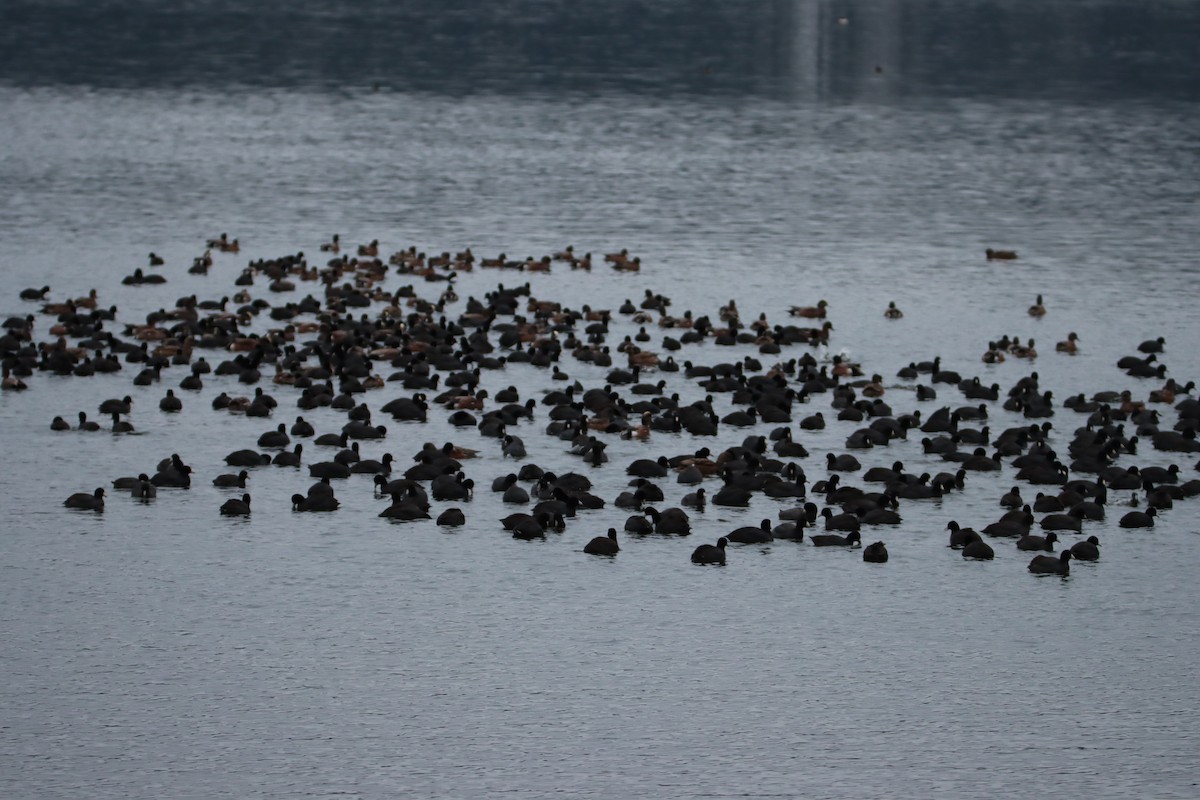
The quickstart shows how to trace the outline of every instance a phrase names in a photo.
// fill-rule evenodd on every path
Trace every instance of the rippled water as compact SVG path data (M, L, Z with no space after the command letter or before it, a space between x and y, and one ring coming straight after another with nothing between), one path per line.
M311 484L306 470L256 469L250 519L220 518L222 458L296 415L294 389L263 383L281 402L275 420L215 413L211 398L250 389L215 377L174 416L157 411L157 400L187 373L176 366L154 387L133 387L130 364L120 374L84 379L35 374L26 393L0 393L6 471L0 607L4 687L0 692L0 793L7 797L697 797L1196 797L1196 512L1185 501L1148 532L1119 530L1116 492L1106 521L1086 526L1103 541L1102 561L1075 565L1068 579L1032 577L1010 541L996 541L996 561L970 564L945 547L949 519L980 527L994 520L1016 470L970 478L965 491L937 502L904 502L900 527L863 535L888 542L889 564L791 542L732 548L724 570L690 565L691 548L792 505L757 496L749 509L708 508L687 540L625 537L615 560L584 556L582 545L628 515L612 506L632 458L728 447L777 427L725 428L714 441L657 432L645 443L608 436L610 464L590 469L544 434L546 411L520 426L532 463L589 474L608 508L585 512L546 542L515 542L495 522L513 510L485 487L516 466L472 429L453 429L440 409L425 424L395 423L363 452L406 460L427 440L481 448L465 469L480 487L461 530L384 522L365 475L338 484L343 509L330 516L291 513L288 497ZM1200 316L1194 306L1200 115L1183 38L1199 17L1186 3L1029 4L1013 2L895 14L882 4L766 4L756 13L697 12L684 27L674 3L643 4L632 25L592 8L571 28L555 12L518 26L520 2L456 28L453 9L411 11L426 26L418 55L395 46L313 65L293 53L392 19L380 3L346 16L270 11L262 25L291 20L296 47L253 55L245 27L200 58L190 47L173 70L158 38L140 57L128 41L142 6L115 2L108 16L21 2L5 13L11 54L0 62L0 313L36 313L18 291L48 283L55 301L93 289L129 323L188 294L219 300L248 260L315 248L336 231L345 243L537 257L568 245L598 254L626 247L643 258L643 272L465 273L457 283L462 298L529 280L535 296L611 309L652 289L700 315L734 299L744 314L788 323L787 307L828 299L835 332L821 359L842 351L884 377L897 412L969 404L943 383L936 401L919 403L898 368L940 355L945 366L1006 388L1035 369L1059 401L1077 391L1154 388L1114 367L1144 339L1166 336L1168 374L1181 382L1200 376ZM196 485L141 505L113 492L102 515L64 510L62 498L144 470L174 451L196 469ZM50 433L49 421L129 393L135 435ZM117 60L81 55L52 68L37 36L86 30L88 18ZM506 18L522 57L454 62L454 46L485 41ZM914 473L946 468L911 439L859 455L866 467L901 461ZM813 455L799 461L814 481L855 424L797 436ZM988 341L1004 334L1037 338L1036 362L980 363ZM484 379L535 397L552 387L546 371L516 363ZM208 277L185 274L207 238L225 230L242 242L240 255L219 254ZM164 287L120 286L152 249L166 257ZM759 355L751 345L723 349L709 342L676 355L705 365ZM225 7L190 3L161 31L203 30ZM616 36L630 30L610 57L547 55L547 38L568 50ZM762 62L707 48L722 32L774 55ZM559 367L584 386L603 385L607 371L565 356ZM1145 445L1119 464L1197 466ZM1059 450L1084 418L1060 408L1053 420ZM303 412L321 433L341 429L341 412ZM663 374L686 401L705 395L695 382ZM992 431L1026 422L992 403ZM1019 249L1017 262L986 262L987 246ZM1078 357L1052 350L1072 330L1082 339ZM373 410L401 392L391 384L366 396ZM964 43L991 41L985 70ZM613 325L611 345L639 327L625 318ZM1040 292L1049 311L1040 321L1025 312ZM831 412L826 395L793 413ZM688 489L660 480L672 506ZM889 300L906 312L902 321L882 318ZM387 290L414 281L390 274ZM415 282L423 298L442 286ZM310 447L306 464L332 452Z

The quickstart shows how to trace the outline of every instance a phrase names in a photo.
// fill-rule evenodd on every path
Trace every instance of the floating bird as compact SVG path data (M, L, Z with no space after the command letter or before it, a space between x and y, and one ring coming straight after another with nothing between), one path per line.
M607 536L601 537L594 537L584 548L584 552L593 555L601 555L612 556L617 554L620 550L617 540L617 534L616 529L609 527Z
M1100 543L1098 537L1094 536L1089 536L1087 540L1078 542L1072 545L1070 549L1073 557L1078 560L1089 561L1095 561L1099 559L1099 551Z
M75 493L68 497L64 502L65 507L85 510L89 510L101 512L104 510L104 502L105 490L101 487L95 490L93 494L81 493Z
M994 557L994 551L992 547L982 540L978 533L971 531L966 543L962 550L962 556L964 559L985 560L992 560Z
M889 557L887 549L885 545L882 541L878 541L866 546L863 550L863 558L864 562L875 563L886 563Z
M703 544L697 547L693 552L691 556L691 562L698 564L715 564L724 565L726 562L726 547L728 543L728 539L722 536L715 545L707 544Z
M227 516L246 516L250 514L250 508L251 496L244 493L241 499L230 499L224 502L220 508L220 514Z
M859 531L851 531L845 537L834 534L814 534L809 537L813 545L818 547L835 546L842 546L849 547L857 544L861 544L861 537Z
M1069 575L1069 563L1073 553L1069 550L1063 550L1058 557L1038 555L1033 558L1028 567L1029 572L1036 574L1054 574L1065 576Z

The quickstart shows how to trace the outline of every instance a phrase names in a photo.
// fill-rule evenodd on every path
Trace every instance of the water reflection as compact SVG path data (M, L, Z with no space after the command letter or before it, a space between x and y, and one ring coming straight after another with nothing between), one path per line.
M183 2L65 0L50 5L31 0L11 0L0 7L0 82L16 85L62 84L111 87L230 86L299 86L324 89L372 87L459 95L484 91L502 93L590 93L616 91L650 94L764 96L780 99L845 99L921 95L1121 97L1145 94L1195 99L1200 92L1192 51L1200 29L1200 13L1194 5L1170 2L1036 2L1001 0L963 4L928 0L900 3L871 0L733 0L586 2L531 0L413 0L401 3L372 0L243 3L230 0Z

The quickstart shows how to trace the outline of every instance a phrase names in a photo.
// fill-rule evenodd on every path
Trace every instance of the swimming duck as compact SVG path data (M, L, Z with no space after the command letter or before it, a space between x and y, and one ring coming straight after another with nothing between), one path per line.
M789 313L793 317L824 319L827 315L828 302L822 298L815 306L790 306Z
M1076 333L1072 332L1068 334L1066 340L1056 343L1056 351L1066 353L1070 355L1074 355L1078 352L1077 342L1079 338Z
M22 391L29 389L29 385L12 373L11 369L6 366L4 368L4 377L0 382L0 389L7 391Z

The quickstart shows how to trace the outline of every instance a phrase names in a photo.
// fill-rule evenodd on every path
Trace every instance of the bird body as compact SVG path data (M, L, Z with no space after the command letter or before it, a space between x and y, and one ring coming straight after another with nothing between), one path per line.
M1028 567L1029 572L1036 574L1054 574L1065 576L1069 575L1069 562L1072 557L1072 552L1064 549L1058 557L1040 555L1033 558Z
M220 508L220 514L227 516L248 516L250 513L250 506L251 498L249 494L243 494L242 498L238 499L236 498L225 501Z
M596 555L615 556L620 550L617 540L617 533L615 528L609 528L606 536L600 537L594 537L584 548L584 552L589 554Z
M101 512L104 510L104 499L105 491L102 487L97 489L92 493L75 493L68 497L64 502L65 507L85 510L89 510Z
M691 556L691 561L696 564L715 565L724 565L726 562L726 547L729 540L722 536L715 545L707 544L703 544L697 547L693 552Z

